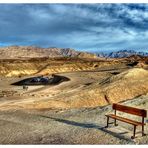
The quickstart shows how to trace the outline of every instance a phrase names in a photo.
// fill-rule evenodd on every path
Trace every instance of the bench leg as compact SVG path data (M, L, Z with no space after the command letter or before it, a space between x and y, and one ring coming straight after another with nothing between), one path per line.
M114 121L114 125L117 126L119 125L116 123L116 118Z
M144 125L142 125L142 136L143 136L147 135L144 133Z
M107 128L109 123L109 117L107 115L107 126L104 127Z
M135 137L136 129L136 125L134 125L134 129L133 136L130 138L134 139Z

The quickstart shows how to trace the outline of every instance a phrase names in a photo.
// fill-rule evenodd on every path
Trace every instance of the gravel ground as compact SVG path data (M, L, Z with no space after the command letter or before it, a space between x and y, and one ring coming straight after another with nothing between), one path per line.
M0 143L3 144L148 144L148 136L141 137L140 131L139 127L137 131L137 136L134 140L131 139L132 131L133 127L127 124L124 124L119 122L119 126L115 127L112 125L108 128L103 128L106 124L106 119L105 114L111 112L111 105L107 105L109 106L92 108L86 109L88 108L65 110L49 110L44 111L28 110L24 110L0 111L0 132L1 130L0 139ZM141 96L132 100L127 101L122 103L131 106L138 106L142 108L148 108L148 95L144 95L146 96ZM148 135L148 131L147 125L145 127L145 131ZM146 121L147 123L147 118Z

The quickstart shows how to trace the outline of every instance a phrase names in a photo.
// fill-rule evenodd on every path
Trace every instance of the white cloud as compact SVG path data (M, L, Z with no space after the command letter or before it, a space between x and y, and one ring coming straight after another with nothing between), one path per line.
M3 8L0 4L0 28L1 30L0 39L3 44L14 43L35 44L33 45L48 46L69 47L74 48L91 50L98 49L113 49L134 48L147 47L146 41L148 38L148 22L147 24L148 16L148 5L143 4L139 4L135 6L127 4L87 4L83 5L71 4L37 4L33 4L31 5L5 5ZM14 35L17 38L14 42Z

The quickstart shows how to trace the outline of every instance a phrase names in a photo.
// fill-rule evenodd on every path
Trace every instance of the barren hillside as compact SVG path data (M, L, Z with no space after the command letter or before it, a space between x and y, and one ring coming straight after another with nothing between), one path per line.
M31 46L9 46L7 47L1 47L0 50L0 59L10 59L23 58L32 58L49 57L71 57L88 58L95 58L98 57L94 54L89 53L85 52L80 52L73 49L67 48L58 48L54 47L50 48L43 48Z
M21 99L14 100L14 103L11 101L0 105L2 109L14 108L18 108L39 109L54 109L52 108L61 109L79 108L86 107L91 107L102 106L116 102L120 102L124 100L131 99L138 96L145 95L148 91L148 71L141 68L132 68L127 70L122 68L119 72L109 71L98 71L100 70L92 71L80 72L60 73L59 75L67 77L71 81L64 82L58 85L48 86L29 86L29 90L26 92L20 89L17 89L17 92L13 94L13 99L16 95L16 99L17 98L21 97ZM16 90L14 86L10 87ZM11 78L11 82L15 81ZM21 89L21 86L17 87ZM8 98L12 98L9 95ZM4 94L7 96L8 93ZM14 80L17 81L18 79Z
M100 67L100 68L106 66L114 65L115 66L123 63L119 61L107 61L100 59L90 59L72 58L28 58L26 59L10 59L0 60L0 75L3 76L9 77L16 76L35 75L46 75L56 73L67 72L78 71L89 70L93 70Z

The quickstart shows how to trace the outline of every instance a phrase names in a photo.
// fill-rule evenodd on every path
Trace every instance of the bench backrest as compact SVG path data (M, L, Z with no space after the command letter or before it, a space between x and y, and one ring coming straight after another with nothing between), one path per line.
M131 114L144 117L147 117L147 111L143 109L140 109L132 107L122 105L118 104L113 104L113 106L112 106L114 110L116 110Z

